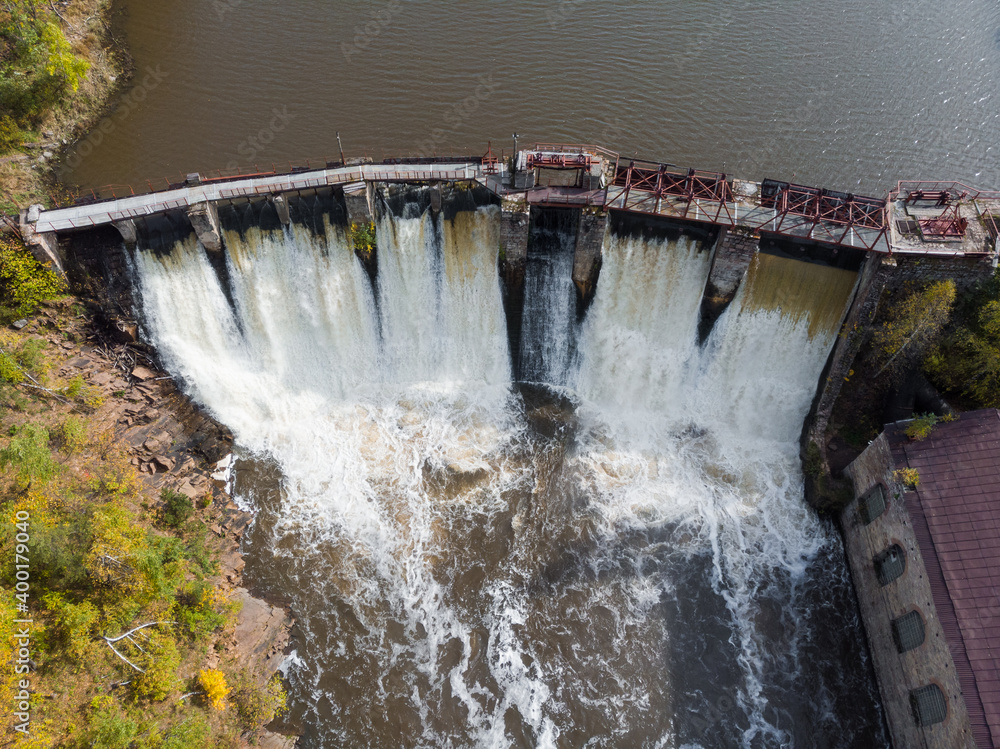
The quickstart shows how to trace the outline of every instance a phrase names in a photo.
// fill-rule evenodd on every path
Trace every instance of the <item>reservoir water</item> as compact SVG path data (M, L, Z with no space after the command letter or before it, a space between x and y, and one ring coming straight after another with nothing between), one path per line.
M767 177L879 196L901 179L957 179L996 189L1000 124L996 84L1000 77L1000 8L994 0L823 3L768 0L739 4L718 0L637 3L618 0L574 0L469 4L455 0L316 1L312 0L178 0L168 3L120 0L121 24L134 55L137 73L107 132L97 132L70 153L65 179L84 185L130 184L230 166L245 168L307 157L338 157L335 132L339 130L347 156L484 153L488 140L509 150L516 130L522 142L594 142L622 153L757 179Z

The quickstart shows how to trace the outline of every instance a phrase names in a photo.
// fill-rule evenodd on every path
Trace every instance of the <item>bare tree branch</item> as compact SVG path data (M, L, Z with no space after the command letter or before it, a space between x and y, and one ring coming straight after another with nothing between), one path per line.
M163 625L176 624L176 622L170 621L155 621L146 623L134 628L123 634L113 638L110 638L103 635L100 636L117 656L134 669L141 673L145 673L145 671L133 663L114 647L114 643L118 642L124 639L136 646L144 653L147 652L130 636L139 631L152 626Z
M117 642L140 630L153 626L162 625L168 625L175 624L178 622L170 621L152 621L134 628L123 634L117 637L111 638L101 636L106 642L111 643Z

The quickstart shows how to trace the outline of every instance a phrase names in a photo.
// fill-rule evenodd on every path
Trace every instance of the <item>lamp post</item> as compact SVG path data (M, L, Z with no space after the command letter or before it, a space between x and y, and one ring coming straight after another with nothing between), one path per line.
M345 160L342 146L341 137L338 130L336 133L341 160L341 165L343 166L347 165Z

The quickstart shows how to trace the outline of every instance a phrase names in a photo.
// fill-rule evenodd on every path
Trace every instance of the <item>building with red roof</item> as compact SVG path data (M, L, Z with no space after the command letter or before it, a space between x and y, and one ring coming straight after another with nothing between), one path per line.
M892 423L847 469L855 487L855 498L841 514L846 549L890 730L896 749L968 747L982 749L1000 747L1000 411L990 409L961 415L956 421L936 424L924 440L912 440L905 434L909 422Z

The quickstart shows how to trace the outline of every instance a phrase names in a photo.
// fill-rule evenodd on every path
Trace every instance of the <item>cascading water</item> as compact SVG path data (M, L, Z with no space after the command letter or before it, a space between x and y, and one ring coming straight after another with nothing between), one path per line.
M564 210L541 212L532 228L525 273L524 303L520 347L520 380L559 386L566 385L572 372L575 349L576 318L575 307L576 294L572 280L572 269L574 260L575 234L568 230L574 213Z
M291 670L295 722L305 729L305 746L599 747L877 746L884 741L836 536L804 507L796 439L855 274L762 255L703 347L697 345L698 310L710 253L695 240L651 241L609 236L597 296L578 331L568 264L550 263L525 307L530 378L560 385L560 393L513 387L496 262L499 217L495 207L459 212L447 220L410 207L383 215L378 224L379 260L375 292L339 225L227 232L224 274L192 238L163 251L139 250L135 265L148 331L170 371L236 435L241 453L235 488L258 513L248 544L248 574L259 585L288 596L301 629ZM537 315L560 315L554 327L538 326ZM552 247L570 241L556 232Z

